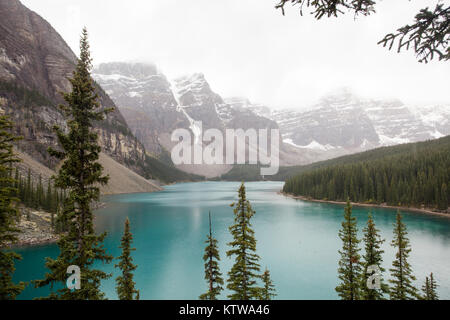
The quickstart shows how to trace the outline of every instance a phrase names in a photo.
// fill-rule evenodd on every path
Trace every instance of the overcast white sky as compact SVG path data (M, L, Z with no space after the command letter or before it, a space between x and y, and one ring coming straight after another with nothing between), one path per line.
M369 17L360 17L355 21L351 15L317 21L308 15L301 17L296 8L289 8L284 17L274 7L277 0L47 0L21 0L26 6L35 11L52 24L78 55L78 39L82 27L86 25L89 31L94 64L113 61L131 61L154 62L170 78L193 72L204 73L213 90L223 96L245 96L253 101L267 104L273 107L305 107L327 92L343 86L351 87L356 93L366 97L398 98L409 104L450 103L450 62L417 63L412 51L399 54L391 52L376 43L386 34L411 21L421 7L434 6L435 0L402 0L378 1L377 13Z

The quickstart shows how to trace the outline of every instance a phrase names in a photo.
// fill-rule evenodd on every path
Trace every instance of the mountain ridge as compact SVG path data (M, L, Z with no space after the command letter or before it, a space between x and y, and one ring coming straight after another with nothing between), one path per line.
M16 144L19 149L50 169L55 169L60 161L48 155L47 148L50 146L58 149L58 142L53 129L54 124L67 129L64 116L58 105L64 102L61 93L70 91L71 87L68 77L70 77L75 67L77 58L64 40L51 25L36 13L23 6L19 0L0 0L0 71L0 112L9 115L14 123L13 133L24 138ZM169 164L159 163L158 159L150 157L142 143L134 136L120 111L100 85L94 83L98 94L101 108L114 108L114 111L108 114L105 120L93 125L99 136L99 142L106 155L140 175L150 179L169 179L164 182L172 182L178 179L187 180L201 178L189 175L176 169Z

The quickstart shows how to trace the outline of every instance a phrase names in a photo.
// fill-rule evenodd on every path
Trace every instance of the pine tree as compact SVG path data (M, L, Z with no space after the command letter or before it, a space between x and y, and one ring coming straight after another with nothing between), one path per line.
M431 300L430 297L430 282L428 277L426 277L424 285L422 286L422 290L424 294L423 296L423 300Z
M43 204L43 198L44 196L42 180L42 175L40 174L39 176L38 183L36 191L36 208L38 209L42 208Z
M275 291L275 287L272 280L271 279L269 270L266 268L265 272L263 273L262 278L264 285L261 295L262 300L272 300L276 295Z
M204 300L216 300L223 288L222 286L224 283L219 267L218 261L220 261L220 258L218 248L218 241L212 236L211 215L209 212L209 234L205 243L207 244L205 249L205 253L203 258L205 262L205 278L208 284L208 291L200 296L199 299Z
M391 245L397 249L396 258L393 262L393 268L390 269L392 279L388 280L391 284L390 293L390 300L411 300L418 297L417 290L413 285L413 281L416 280L412 272L411 267L408 261L409 254L411 250L406 228L402 221L402 217L399 211L397 213L396 222L394 225L394 238Z
M228 244L233 248L227 252L227 257L236 256L234 265L228 273L227 288L233 292L227 297L232 300L245 300L258 299L261 288L257 287L257 280L261 277L257 274L260 272L259 257L256 253L256 240L254 236L254 232L251 228L250 220L255 213L246 197L246 193L244 183L242 183L239 189L239 199L237 205L235 202L230 206L234 207L235 223L229 229L233 237L233 241Z
M31 175L31 171L32 170L28 169L26 186L25 195L25 204L27 207L31 207L32 205L32 194Z
M48 183L47 190L45 198L45 202L44 207L47 212L51 212L52 210L52 192L50 180Z
M93 226L93 215L91 207L92 202L99 199L99 186L108 183L108 176L102 176L102 166L97 162L101 149L98 143L98 135L93 129L93 122L103 120L105 115L109 110L99 110L100 105L90 73L92 67L88 39L87 30L83 29L80 44L81 53L76 68L70 81L72 85L72 91L63 95L67 105L60 106L66 115L68 130L67 134L60 127L54 127L63 151L49 150L50 154L64 161L57 176L53 177L56 187L67 190L68 194L64 202L64 207L60 215L65 220L67 232L63 234L58 242L60 253L57 259L48 258L46 264L50 272L46 274L45 279L36 281L35 286L41 287L51 284L62 283L64 287L50 294L50 299L90 300L103 299L105 294L100 291L101 280L108 278L112 276L100 270L93 269L93 264L98 261L109 263L113 258L106 253L102 243L107 233L96 235ZM74 265L79 266L81 273L80 290L71 290L65 287L67 267Z
M359 290L361 271L361 265L358 245L360 241L357 238L357 233L356 218L352 216L352 207L348 198L347 200L347 204L345 208L344 221L342 224L342 228L339 232L339 236L343 243L343 248L339 252L341 256L338 271L341 282L335 289L338 293L342 300L356 300L360 299L360 290Z
M441 187L440 202L439 200L438 208L441 210L447 210L448 208L448 201L449 201L447 193L447 187L446 183L443 183Z
M21 256L14 252L5 249L9 244L17 241L17 233L19 231L14 224L19 214L13 203L17 200L14 196L17 192L16 188L9 187L16 182L10 178L11 164L19 162L13 152L13 142L19 139L13 135L10 131L12 127L12 123L6 115L0 116L0 185L3 187L0 187L0 300L13 300L19 295L24 288L24 283L15 284L12 279L15 269L15 260L20 260Z
M133 259L130 252L135 251L135 248L131 248L131 244L133 240L132 232L131 234L130 229L130 225L128 217L125 222L124 233L121 242L122 255L118 258L120 262L114 266L120 269L122 273L120 277L119 275L116 280L116 291L120 300L138 300L139 296L139 291L135 289L135 283L133 280L133 272L138 267L132 263Z
M388 292L388 286L383 281L381 275L385 270L382 266L383 261L382 256L384 252L381 247L385 240L381 239L379 232L374 223L371 212L369 213L367 225L363 230L364 232L365 254L363 256L363 270L361 286L361 299L366 300L380 300L384 299L384 294ZM380 278L379 288L370 289L368 284L369 278L374 273L369 273L368 268L374 266L382 273L378 275Z
M434 280L433 272L432 274L431 272L430 277L426 277L425 283L422 287L422 291L424 292L423 299L426 300L438 300L438 296L436 290L438 285L437 284L435 278Z
M438 286L436 280L435 281L434 277L432 272L430 275L430 300L439 300L439 297L436 291L436 290Z
M15 168L14 185L13 187L16 189L15 196L18 197L19 195L19 191L20 175L18 168Z

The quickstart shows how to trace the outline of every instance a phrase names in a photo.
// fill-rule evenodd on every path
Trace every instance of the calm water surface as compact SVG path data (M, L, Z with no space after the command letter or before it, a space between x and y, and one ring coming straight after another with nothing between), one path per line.
M138 267L134 276L142 299L195 299L206 290L202 258L208 226L208 211L212 212L214 233L219 242L221 259L220 267L225 277L232 264L232 260L226 257L227 244L231 239L228 228L233 223L233 212L229 205L236 200L239 183L229 182L206 182L202 183L187 183L167 186L163 192L109 196L104 198L107 207L96 212L96 227L98 231L108 231L105 243L108 253L116 257L120 255L119 244L125 218L129 217L134 238L134 259ZM277 194L284 184L280 182L255 182L246 184L249 199L256 213L253 219L253 226L256 233L258 253L261 257L261 267L270 269L280 299L338 299L334 289L338 282L337 277L338 250L341 245L338 234L343 215L343 206L299 201ZM433 272L440 285L438 292L441 298L450 299L450 219L416 213L405 212L404 216L412 246L410 261L420 287L428 273ZM17 250L24 258L17 265L15 280L27 281L42 278L46 271L44 264L46 256L56 257L59 251L55 244ZM389 244L392 239L392 226L395 220L395 210L373 208L375 223L386 240L384 257L386 270L390 267L395 253ZM104 282L102 288L110 299L116 299L114 279L117 273L112 266L115 262L108 265L98 264L99 268L115 274L110 280ZM34 289L29 286L19 298L27 299L48 294L49 288ZM353 211L357 218L360 230L364 226L369 209L354 207ZM226 299L226 291L221 297Z

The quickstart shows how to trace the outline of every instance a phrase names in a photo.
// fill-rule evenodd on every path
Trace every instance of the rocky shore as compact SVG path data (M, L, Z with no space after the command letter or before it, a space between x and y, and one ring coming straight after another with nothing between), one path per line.
M25 246L30 246L56 242L58 240L58 236L53 232L51 224L51 214L47 212L40 211L22 207L20 210L20 220L17 226L21 232L18 235L18 241L13 245L17 247Z

